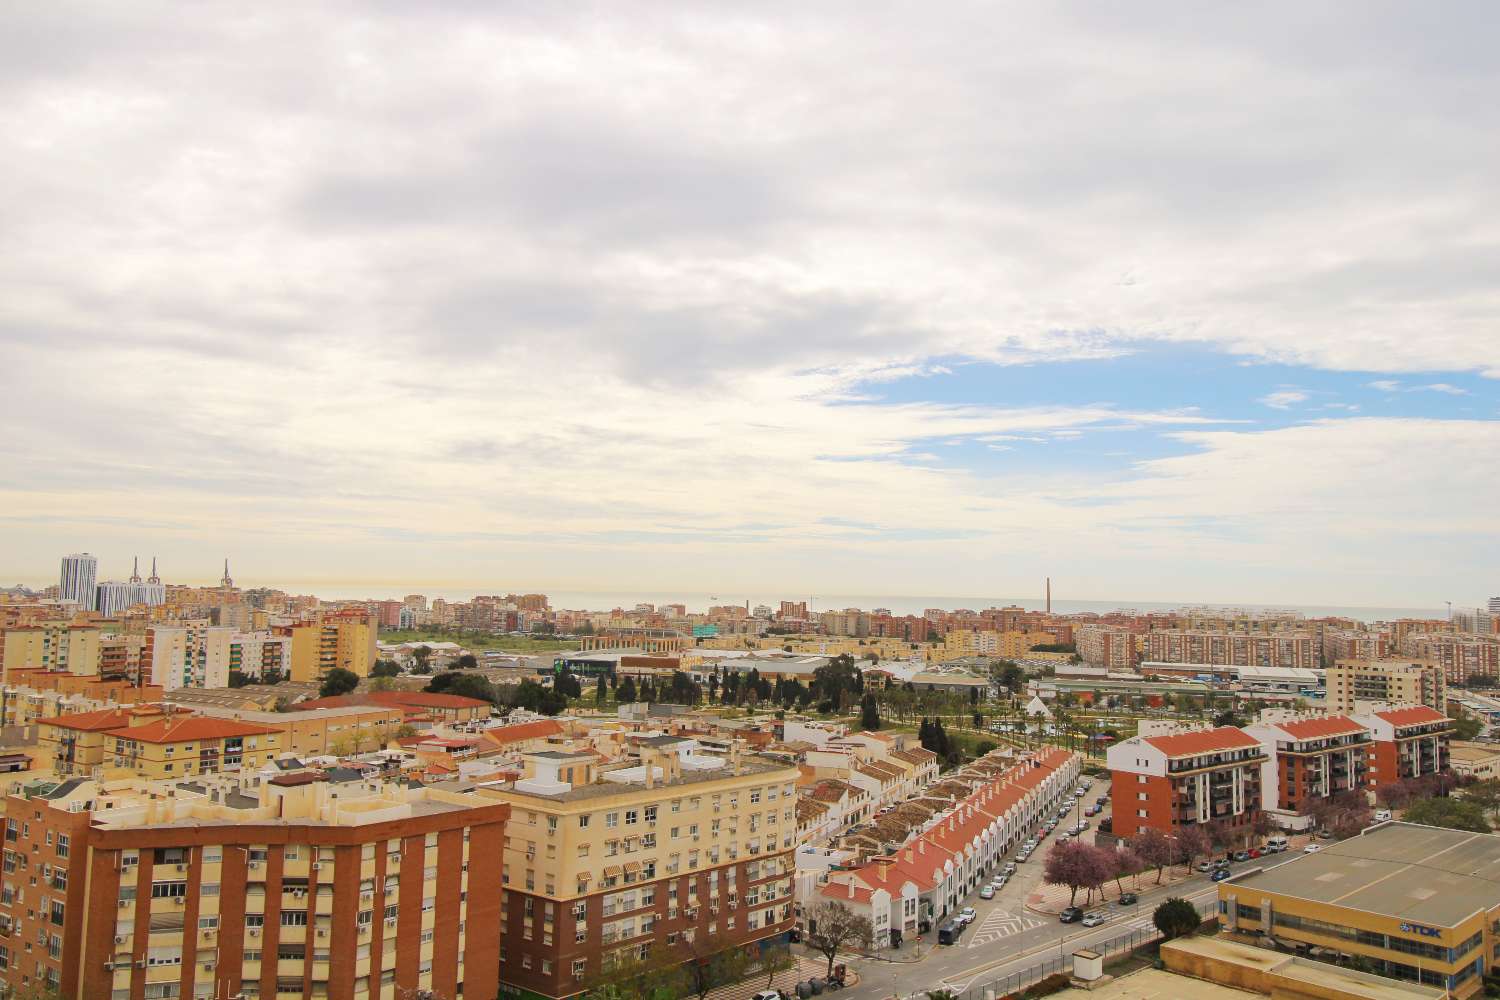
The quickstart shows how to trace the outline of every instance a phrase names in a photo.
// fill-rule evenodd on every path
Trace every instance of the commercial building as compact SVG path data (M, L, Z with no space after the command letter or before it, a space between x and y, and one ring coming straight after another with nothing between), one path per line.
M793 925L791 878L794 869L796 765L733 750L723 755L704 754L694 740L664 736L638 739L632 757L611 765L592 752L541 751L522 755L523 778L481 788L478 794L509 804L513 819L504 853L504 946L501 971L505 997L567 997L583 992L585 981L610 964L651 951L688 960L732 946L743 946L785 934Z
M1500 837L1401 823L1386 823L1277 867L1250 870L1218 885L1221 919L1227 931L1284 948L1355 957L1383 976L1445 988L1461 999L1478 994L1500 944L1500 897L1493 888L1500 875Z
M142 582L137 578L130 581L108 581L98 584L95 609L102 615L111 617L116 616L137 605L154 606L165 603L165 586L159 583L154 584Z
M1304 813L1318 800L1329 798L1341 792L1366 789L1368 761L1372 740L1366 726L1346 716L1299 716L1288 714L1265 713L1261 722L1245 727L1245 731L1260 743L1267 758L1262 766L1261 790L1264 809Z
M1326 669L1326 703L1329 711L1348 714L1355 711L1359 702L1425 705L1437 711L1445 711L1447 684L1443 669L1434 662L1403 660L1341 660Z
M1235 726L1130 738L1110 747L1106 754L1112 782L1113 833L1124 840L1148 827L1170 834L1194 824L1224 842L1247 837L1262 809L1262 769L1269 759L1259 740Z
M1370 731L1372 740L1367 776L1371 788L1397 781L1422 777L1448 770L1453 721L1443 714L1425 706L1372 706L1365 711L1357 713L1352 717Z
M1475 780L1486 780L1500 778L1500 748L1493 744L1453 740L1450 745L1450 765L1455 775Z
M142 653L142 671L148 675L151 683L167 690L184 687L227 687L229 682L230 648L234 629L213 625L201 620L173 625L153 626L147 630L146 646Z
M95 610L97 597L96 580L98 562L96 557L88 553L81 553L64 556L61 561L59 598L64 601L70 601L78 605L81 610Z
M498 991L501 872L507 806L445 791L362 780L332 782L326 774L303 771L275 776L257 786L223 778L165 783L70 781L33 785L6 800L3 885L0 889L0 982L10 991L50 991L75 1000L319 996L358 1000L423 995L492 999Z

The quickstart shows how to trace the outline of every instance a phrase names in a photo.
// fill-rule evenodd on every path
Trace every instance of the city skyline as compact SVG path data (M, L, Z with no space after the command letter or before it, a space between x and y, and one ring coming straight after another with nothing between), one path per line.
M1410 8L1195 12L956 9L949 17L859 9L494 11L472 6L202 12L142 4L71 17L62 7L19 7L2 15L7 250L0 260L0 341L11 430L0 452L0 579L47 581L62 551L153 552L180 570L233 551L243 580L470 587L498 578L558 591L1028 593L1049 573L1091 599L1407 606L1485 599L1500 552L1493 502L1500 489L1500 352L1494 272L1497 69L1471 14Z

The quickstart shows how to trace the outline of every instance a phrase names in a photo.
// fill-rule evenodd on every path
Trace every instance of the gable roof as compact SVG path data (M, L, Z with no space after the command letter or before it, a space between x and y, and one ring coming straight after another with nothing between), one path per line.
M541 739L561 734L564 730L561 724L552 720L539 720L530 722L504 726L486 730L482 734L483 739L500 746L535 739Z
M1427 706L1411 706L1402 708L1380 711L1374 713L1377 717L1397 727L1431 724L1451 721L1448 717Z
M1188 757L1223 751L1258 748L1259 742L1236 726L1225 726L1212 729L1161 736L1143 737L1144 741L1171 757Z
M189 717L178 719L163 719L145 725L115 729L105 734L114 737L149 743L171 743L190 740L205 740L274 734L279 734L281 730L271 727L239 721L202 717Z
M56 726L62 728L88 732L103 731L128 726L133 714L129 710L118 708L62 715L37 720L38 724Z
M1280 729L1296 740L1320 739L1360 733L1366 731L1366 727L1346 716L1338 715L1312 719L1296 720L1274 724L1274 728Z

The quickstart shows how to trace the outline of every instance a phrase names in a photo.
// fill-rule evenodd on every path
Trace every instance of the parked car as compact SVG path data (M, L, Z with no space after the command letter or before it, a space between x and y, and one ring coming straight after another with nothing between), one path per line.
M1004 875L999 875L994 878L990 884L994 888L998 891L1006 885L1008 881L1008 876Z
M1084 811L1083 815L1087 817L1095 816L1100 810L1098 806L1089 806Z
M1207 874L1214 869L1214 863L1206 860L1198 863L1195 867L1196 871Z
M1066 924L1081 921L1083 917L1083 910L1079 907L1075 906L1071 906L1066 908L1059 913L1059 921Z
M1304 854L1309 854L1316 853L1322 849L1320 845L1313 843L1307 845L1304 849Z
M1012 862L1007 862L1001 871L1006 877L1014 874L1016 870L1016 865Z
M977 913L974 907L965 907L958 913L958 918L966 925L973 922L977 918Z
M996 887L991 884L985 884L979 891L979 898L986 900L993 899L996 893Z
M1249 858L1254 859L1258 859L1262 857L1264 852L1259 848L1251 848L1248 852Z
M1121 906L1133 906L1138 902L1138 898L1136 894L1132 892L1123 892L1120 896L1118 901Z
M1083 927L1094 927L1099 926L1106 922L1106 915L1097 911L1086 914L1082 920Z
M1226 868L1219 868L1209 875L1210 880L1214 882L1220 882L1231 877L1231 871Z
M1236 862L1244 862L1250 860L1251 856L1247 850L1240 850L1233 853L1233 860Z
M1316 836L1320 839L1328 840L1333 839L1334 835L1329 829L1321 829L1317 832Z
M1389 821L1393 818L1391 810L1387 809L1379 809L1374 812L1374 822L1385 822Z

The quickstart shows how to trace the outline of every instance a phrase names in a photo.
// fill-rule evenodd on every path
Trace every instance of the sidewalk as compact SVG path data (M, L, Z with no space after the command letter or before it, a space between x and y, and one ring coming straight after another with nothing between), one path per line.
M793 950L796 967L776 974L771 986L767 987L767 976L763 973L754 974L738 983L717 988L708 993L707 1000L751 1000L758 992L768 989L777 989L794 996L796 984L810 979L825 977L827 970L827 960L822 954ZM858 985L861 977L846 956L841 954L835 961L836 965L841 963L846 964L846 988ZM838 991L825 991L824 996L834 996Z
M1126 891L1141 893L1197 880L1201 884L1203 876L1194 870L1185 870L1181 865L1162 869L1162 880L1158 886L1156 871L1151 869L1138 875L1122 879ZM1069 905L1071 891L1067 886L1043 884L1027 895L1025 905L1027 909L1040 914L1056 915ZM1076 904L1086 909L1117 900L1120 892L1113 878L1090 897L1087 890L1079 890ZM1313 838L1305 834L1289 836L1288 851L1270 856L1276 858L1300 852ZM1241 864L1253 865L1254 861Z

